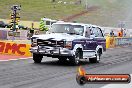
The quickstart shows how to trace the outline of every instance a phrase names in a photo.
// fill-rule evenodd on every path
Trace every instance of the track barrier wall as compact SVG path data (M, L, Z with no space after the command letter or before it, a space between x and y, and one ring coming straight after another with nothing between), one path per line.
M12 37L14 36L10 36L13 35L12 29L11 31L9 28L0 28L0 40L13 40L11 39L16 40L24 40L28 39L28 34L29 30L18 30L16 33L15 31L16 35L16 36ZM44 31L34 30L34 34L36 35L41 34L45 34L45 32Z
M131 38L123 37L107 37L106 40L106 48L112 48L119 47L128 46L132 45L132 36Z
M127 46L132 45L132 38L115 38L115 42L116 40L115 45L116 46Z
M0 39L5 40L7 39L7 31L2 29L0 29Z
M31 52L30 54L29 50L31 46L31 45L29 41L28 42L26 41L25 43L27 44L21 44L24 43L24 40L23 41L21 40L17 42L15 40L14 42L8 41L0 41L0 53L3 54L17 55L22 56L31 56ZM126 38L112 37L107 37L106 40L106 48L112 48L126 46L132 45L132 38Z
M3 54L17 55L22 56L31 56L31 53L29 51L31 45L29 44L17 44L13 42L6 42L0 41L0 53Z

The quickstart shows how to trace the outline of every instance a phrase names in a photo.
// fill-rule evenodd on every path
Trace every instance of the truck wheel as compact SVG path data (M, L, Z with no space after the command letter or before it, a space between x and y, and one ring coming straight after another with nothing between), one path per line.
M34 63L41 63L43 56L43 55L33 53L33 57Z
M80 56L78 55L80 55L79 51L76 51L74 56L69 57L69 59L72 65L78 65L79 63Z
M93 58L89 58L89 62L92 63L99 63L101 55L102 54L98 53L95 55L97 57Z

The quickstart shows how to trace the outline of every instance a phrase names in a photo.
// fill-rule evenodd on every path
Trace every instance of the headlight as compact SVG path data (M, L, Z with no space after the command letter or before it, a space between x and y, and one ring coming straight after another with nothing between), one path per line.
M36 43L37 43L37 39L33 39L33 42Z
M72 46L72 41L66 41L65 46L65 48L70 48L71 50Z
M37 46L37 38L32 38L31 47L33 47Z

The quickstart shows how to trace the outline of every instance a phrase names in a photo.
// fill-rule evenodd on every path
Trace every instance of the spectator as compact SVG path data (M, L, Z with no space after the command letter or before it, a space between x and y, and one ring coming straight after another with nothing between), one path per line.
M30 31L31 37L33 36L34 32L34 28L32 29L31 27Z
M34 29L30 28L29 27L27 34L27 39L29 39L29 41L34 34Z
M113 30L111 30L110 35L110 37L114 37L114 34Z
M123 29L121 29L118 33L118 37L123 37Z
M128 30L124 29L123 34L124 37L126 37L126 33L127 31Z

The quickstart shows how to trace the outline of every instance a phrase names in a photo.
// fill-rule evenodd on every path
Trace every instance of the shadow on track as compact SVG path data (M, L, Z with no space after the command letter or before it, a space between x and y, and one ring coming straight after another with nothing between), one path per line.
M75 66L73 65L68 61L64 62L62 62L58 61L60 60L53 60L51 61L45 61L38 64L36 65L41 65L54 66L67 66L65 67ZM80 61L80 63L74 67L81 66L92 65L96 65L100 63L91 63L87 61ZM34 64L36 64L35 62Z

